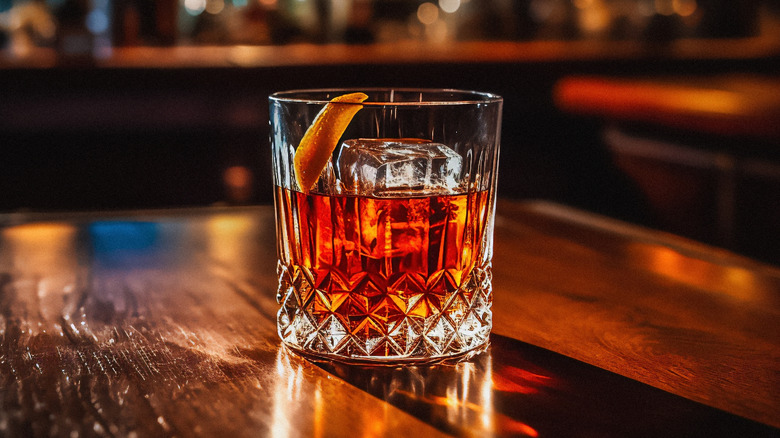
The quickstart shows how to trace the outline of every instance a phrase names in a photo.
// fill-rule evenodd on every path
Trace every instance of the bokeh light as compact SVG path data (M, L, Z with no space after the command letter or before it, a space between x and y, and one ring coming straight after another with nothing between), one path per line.
M224 0L208 0L206 4L205 11L211 14L215 15L221 13L225 7L225 3Z
M430 2L426 2L419 5L417 12L417 17L419 21L423 24L428 25L433 24L438 18L439 10L437 6Z
M442 11L448 13L452 13L456 12L459 8L461 4L461 0L439 0L439 6Z
M698 7L696 0L673 0L672 6L674 11L679 15L685 17L693 15L696 11Z
M184 7L187 13L191 15L196 16L202 13L206 8L206 0L184 0Z
M109 28L110 23L109 18L105 10L93 9L88 15L86 21L86 25L90 32L94 34L101 34L107 31Z
M669 16L674 14L675 12L673 5L673 0L655 0L654 5L655 3L655 9L658 14Z

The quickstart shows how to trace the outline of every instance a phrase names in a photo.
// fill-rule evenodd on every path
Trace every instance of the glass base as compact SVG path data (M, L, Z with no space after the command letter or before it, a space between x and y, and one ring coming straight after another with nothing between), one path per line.
M303 349L295 345L283 342L282 346L303 357L314 362L321 363L330 363L337 362L349 365L372 367L387 367L439 365L454 365L458 363L467 361L487 351L490 345L489 340L485 343L470 350L447 356L416 357L412 356L347 356L335 354L327 354Z
M469 271L459 289L441 294L440 302L421 293L411 297L383 296L371 297L377 303L367 306L368 298L360 294L342 293L340 297L315 287L314 276L303 267L280 265L279 299L281 307L277 315L278 334L284 343L292 349L308 356L314 356L342 362L379 364L384 363L435 363L452 359L459 360L484 350L487 346L492 325L492 265L488 262ZM442 304L431 305L434 301Z

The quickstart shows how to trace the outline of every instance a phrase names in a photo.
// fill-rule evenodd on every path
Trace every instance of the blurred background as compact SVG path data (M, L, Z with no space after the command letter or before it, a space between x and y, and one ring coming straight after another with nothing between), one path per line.
M126 209L272 203L267 96L277 90L314 87L447 87L496 92L505 98L499 197L550 200L713 244L780 265L780 0L35 0L0 0L0 212Z

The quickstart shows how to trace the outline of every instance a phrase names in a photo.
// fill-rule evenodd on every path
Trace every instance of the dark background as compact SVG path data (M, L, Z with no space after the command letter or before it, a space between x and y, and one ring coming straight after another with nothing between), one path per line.
M748 56L678 56L673 45L681 28L660 15L634 43L641 49L630 56L556 56L476 62L470 60L367 63L356 61L338 65L231 66L187 63L158 66L101 66L71 53L47 67L0 61L0 213L27 210L104 210L272 203L268 133L268 94L285 89L336 87L445 87L494 92L505 98L498 196L519 199L545 199L724 246L773 263L780 263L778 216L780 177L741 181L737 218L738 235L723 242L714 224L713 202L718 190L713 171L705 169L698 174L690 170L640 165L646 179L682 189L691 181L710 189L684 212L664 212L673 219L660 217L636 176L627 172L603 138L608 120L566 113L556 106L553 89L561 78L580 75L615 77L707 77L737 73L778 77L780 58L777 51ZM620 129L646 137L697 149L741 154L774 170L780 163L780 141L743 137L725 138L654 126L620 125ZM729 8L715 0L699 2L711 12L702 19L696 38L753 38L757 31L757 1L741 2L740 15L728 14ZM232 168L250 180L238 195L225 172ZM518 24L512 39L533 39L536 34ZM128 39L115 31L117 45ZM157 38L153 44L172 44L169 40ZM530 2L517 2L517 8L527 7ZM763 5L777 9L775 0ZM559 38L580 38L563 33Z

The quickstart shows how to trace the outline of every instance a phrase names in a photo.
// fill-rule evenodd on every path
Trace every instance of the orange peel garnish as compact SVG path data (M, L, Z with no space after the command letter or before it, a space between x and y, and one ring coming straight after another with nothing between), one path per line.
M296 151L293 159L296 179L299 187L304 193L309 192L326 166L341 137L354 116L363 107L361 103L369 97L365 94L359 92L338 96L330 100L316 117L305 133Z

